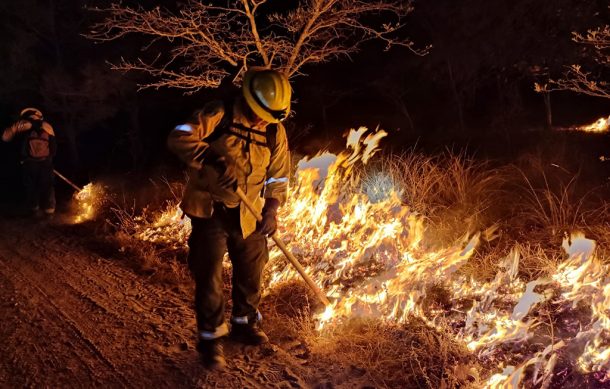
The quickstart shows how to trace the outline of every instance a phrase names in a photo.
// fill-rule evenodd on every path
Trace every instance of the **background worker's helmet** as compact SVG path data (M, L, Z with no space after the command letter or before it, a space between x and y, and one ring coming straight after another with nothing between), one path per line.
M253 67L245 73L242 87L243 95L248 105L257 116L269 123L277 123L287 118L290 112L291 96L291 89L289 81L285 75L277 71L265 68Z
M20 112L20 117L23 119L29 119L31 118L37 120L42 120L43 118L42 112L38 109L29 107L24 109Z

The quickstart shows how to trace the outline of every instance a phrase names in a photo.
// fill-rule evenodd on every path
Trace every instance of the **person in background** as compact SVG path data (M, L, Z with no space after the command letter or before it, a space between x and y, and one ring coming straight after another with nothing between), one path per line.
M195 306L199 337L198 349L205 365L210 368L222 368L226 364L220 339L227 335L239 342L256 345L269 341L261 326L262 317L258 309L261 297L261 285L263 269L268 260L267 236L273 234L277 226L277 209L286 200L290 161L286 131L281 123L290 113L291 89L287 76L270 69L250 68L244 76L241 92L228 101L212 101L196 112L187 123L176 126L169 135L168 146L188 167L190 177L180 206L192 221L192 232L188 240L189 248L188 263L195 282ZM230 333L224 318L225 302L223 293L222 262L227 249L233 266L232 283L232 312ZM238 186L264 217L260 224L234 192Z
M7 143L17 138L21 143L21 157L23 181L26 189L26 203L27 211L32 215L39 215L41 208L46 216L54 215L56 204L53 182L53 161L57 148L54 130L50 124L44 120L42 112L35 108L26 108L21 111L19 120L4 130L1 139Z

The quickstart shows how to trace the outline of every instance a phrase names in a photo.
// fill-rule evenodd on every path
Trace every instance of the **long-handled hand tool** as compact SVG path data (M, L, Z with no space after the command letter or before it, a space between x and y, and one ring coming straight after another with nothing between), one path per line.
M271 236L273 240L290 262L296 269L311 289L316 295L326 306L330 305L330 302L324 293L319 288L309 276L293 254L291 253L278 235L276 230ZM237 188L236 193L241 200L248 209L256 218L260 223L262 220L262 216L256 210L241 188Z
M53 173L56 175L66 182L69 185L78 192L79 192L83 189L79 187L71 181L56 170L54 168Z

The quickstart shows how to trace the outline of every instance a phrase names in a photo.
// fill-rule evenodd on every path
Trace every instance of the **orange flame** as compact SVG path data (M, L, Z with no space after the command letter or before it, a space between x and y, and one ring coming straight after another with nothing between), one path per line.
M163 244L168 246L177 247L182 246L187 239L191 231L191 226L190 219L186 217L177 204L170 203L164 211L160 212L158 216L154 219L152 223L145 223L143 227L136 227L135 238L152 243ZM135 221L144 221L142 219Z
M610 116L606 117L608 118L604 117L600 118L595 122L588 125L584 125L579 127L576 127L575 130L584 132L595 133L604 133L610 131Z
M326 153L301 161L291 190L290 203L280 210L280 232L313 279L336 300L317 316L319 331L355 316L373 317L391 323L403 323L413 316L422 319L431 327L453 334L455 339L481 358L492 357L501 364L500 373L491 375L485 386L489 388L519 388L527 370L534 386L550 381L558 358L557 351L568 347L579 350L575 361L583 372L605 372L610 380L610 268L595 257L595 242L575 233L563 246L568 256L550 277L525 282L517 276L521 254L515 249L500 262L496 276L490 281L478 281L464 275L459 271L469 260L477 246L480 235L466 236L448 247L431 250L424 244L425 219L402 204L400 189L385 181L383 190L370 190L356 164L366 164L377 150L379 141L386 135L383 131L369 133L366 128L349 131L346 151L338 155ZM533 336L538 323L534 314L545 302L572 309L581 303L591 307L591 319L580 320L581 328L577 335L543 341L540 348L515 366L505 363L519 358L505 351L498 356L501 345L526 343ZM155 241L150 236L178 237L183 244L191 227L178 217L177 204L173 204L159 219L140 233L140 239ZM272 248L267 280L271 287L281 281L299 278L298 274L282 259L279 250ZM434 287L440 286L450 295L452 306L450 310L436 308L426 301ZM373 195L382 192L384 196Z
M104 200L104 190L101 185L89 183L80 191L73 196L76 204L76 213L74 217L73 222L77 224L92 220L94 219L97 213L103 204Z

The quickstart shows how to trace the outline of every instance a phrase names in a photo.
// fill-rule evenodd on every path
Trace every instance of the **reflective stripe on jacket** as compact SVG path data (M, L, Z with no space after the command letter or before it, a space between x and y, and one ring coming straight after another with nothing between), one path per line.
M231 127L231 133L215 134L210 142L205 141L221 122L224 115L224 105L222 101L214 101L207 104L186 123L177 126L168 137L168 148L188 165L189 179L183 197L181 207L188 216L207 218L212 215L214 201L222 202L229 208L240 206L240 219L244 239L256 230L256 219L234 193L217 186L218 171L205 163L204 154L208 149L219 155L224 156L226 160L235 164L239 187L244 191L257 210L261 211L264 203L262 193L264 188L264 198L276 198L283 204L286 199L290 162L287 138L285 128L278 123L275 145L266 146L266 136L259 133L253 133L237 127ZM233 106L233 122L264 133L265 127L253 127L244 115L241 108L242 100L238 99Z

